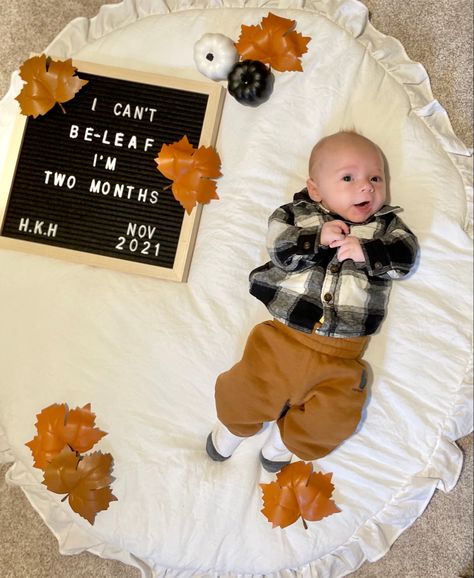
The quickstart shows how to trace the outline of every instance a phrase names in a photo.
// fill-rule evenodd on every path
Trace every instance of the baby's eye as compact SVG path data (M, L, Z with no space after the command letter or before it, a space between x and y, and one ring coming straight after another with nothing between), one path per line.
M346 182L350 182L352 179L353 178L349 175L344 175L342 178L342 180Z
M371 178L371 181L376 182L380 182L382 181L381 177L377 176L375 176Z

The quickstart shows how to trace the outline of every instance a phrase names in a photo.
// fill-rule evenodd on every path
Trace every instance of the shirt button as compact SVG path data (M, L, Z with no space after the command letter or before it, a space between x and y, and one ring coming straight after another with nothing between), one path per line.
M374 265L374 269L377 270L377 271L382 269L383 267L382 263L377 261Z
M323 298L327 303L329 303L331 302L333 297L331 293L329 293L329 292L325 294Z
M311 243L308 241L307 241L303 243L303 249L307 250L311 249Z
M330 268L330 273L335 274L339 272L339 265L332 265Z

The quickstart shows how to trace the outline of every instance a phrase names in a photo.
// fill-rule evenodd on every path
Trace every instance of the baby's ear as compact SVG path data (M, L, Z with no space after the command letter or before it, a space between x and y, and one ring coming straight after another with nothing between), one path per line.
M306 182L307 189L310 197L313 201L317 202L321 202L321 197L318 191L318 188L316 184L311 177Z

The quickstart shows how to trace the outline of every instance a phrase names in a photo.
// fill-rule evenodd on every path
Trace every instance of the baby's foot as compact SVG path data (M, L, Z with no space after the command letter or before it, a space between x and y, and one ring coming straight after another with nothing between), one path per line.
M206 451L210 458L215 461L224 461L231 457L235 449L247 438L234 435L221 423L217 422L211 433L208 434L206 445Z
M282 440L279 428L277 424L273 423L271 432L260 453L260 461L264 469L269 472L275 473L281 470L284 466L288 465L291 461L293 454L287 449Z

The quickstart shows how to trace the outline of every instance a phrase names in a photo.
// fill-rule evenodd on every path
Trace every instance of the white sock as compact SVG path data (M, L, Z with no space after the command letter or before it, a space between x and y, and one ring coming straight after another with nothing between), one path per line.
M237 436L230 432L219 420L212 431L212 442L217 452L224 457L230 457L235 450L246 437Z
M287 449L282 440L279 427L275 421L272 425L270 433L262 449L262 453L263 457L270 461L283 462L290 461L293 455L292 452Z

